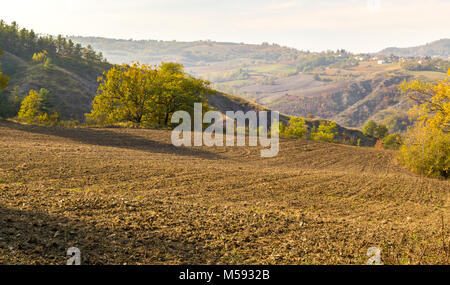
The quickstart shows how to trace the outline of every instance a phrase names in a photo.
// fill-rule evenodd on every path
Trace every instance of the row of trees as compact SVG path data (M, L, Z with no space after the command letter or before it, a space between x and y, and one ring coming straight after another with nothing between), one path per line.
M305 119L300 117L292 117L286 125L280 124L280 136L286 138L308 138L312 140L326 142L336 142L336 138L338 134L338 128L336 122L330 121L331 122L326 121L320 122L319 126L314 126L308 133L308 128Z
M64 37L60 35L55 38L51 36L39 36L32 30L28 30L24 28L20 28L16 22L12 22L10 26L2 20L0 20L0 43L2 44L2 48L28 61L32 58L34 54L45 50L51 58L62 57L67 57L77 59L84 59L90 62L95 62L104 61L102 53L96 53L91 46L83 47L79 44L75 44L72 40L68 40Z
M378 141L377 145L386 149L397 149L403 144L402 136L398 133L389 134L389 130L387 126L383 124L377 124L375 121L371 120L364 125L363 130L363 134L377 139Z
M401 62L400 66L404 69L412 71L428 71L447 72L447 71L450 67L450 61L441 59L439 58L435 58L433 59L429 58L427 59L421 60L420 62L416 60L409 60L402 62Z

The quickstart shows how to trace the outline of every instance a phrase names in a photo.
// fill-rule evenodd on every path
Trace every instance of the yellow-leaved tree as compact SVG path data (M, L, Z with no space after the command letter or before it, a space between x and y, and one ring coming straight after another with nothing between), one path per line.
M137 124L169 125L173 113L179 110L183 110L189 112L193 111L194 103L203 103L203 112L208 110L206 94L212 91L208 88L209 82L194 78L184 73L182 65L175 63L163 63L158 67L136 63L129 65L116 65L99 78L100 85L93 103L93 110L86 116L89 121L104 124L111 124L121 122L129 122Z
M410 113L417 121L414 127L407 132L403 146L400 149L400 160L413 171L430 176L440 176L448 178L450 173L450 88L449 80L450 74L450 68L447 74L447 78L433 83L424 82L417 80L408 83L404 82L399 89L419 104L410 109Z
M18 115L19 120L32 124L53 125L57 123L59 119L59 116L57 112L50 113L49 106L51 106L49 102L48 103L49 94L48 90L42 89L38 92L34 90L30 90L29 95L22 101L20 109Z

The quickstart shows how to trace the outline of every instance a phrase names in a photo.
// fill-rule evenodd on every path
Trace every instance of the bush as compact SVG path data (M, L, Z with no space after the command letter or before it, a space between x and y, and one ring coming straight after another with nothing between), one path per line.
M375 121L371 120L372 121L367 122L365 126L364 124L363 130L363 134L369 136L373 137L375 133L375 129L377 128L377 123L376 125Z
M382 140L384 149L393 149L398 150L401 146L403 144L403 140L400 134L391 134L389 135L388 135Z
M306 123L304 118L292 117L289 122L287 126L285 127L280 128L280 132L282 137L291 138L302 138L307 134L307 130Z
M404 144L400 149L400 161L413 171L422 174L434 177L441 176L447 178L449 177L450 169L450 133L446 133L436 129L432 129L421 126L417 126L409 131L406 136Z
M335 142L335 138L337 134L337 126L336 122L322 122L319 126L318 128L314 127L311 133L311 139L313 140L327 142Z

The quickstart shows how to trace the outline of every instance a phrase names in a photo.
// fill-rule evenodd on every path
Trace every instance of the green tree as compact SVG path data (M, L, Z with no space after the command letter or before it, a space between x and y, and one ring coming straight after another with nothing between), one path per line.
M193 111L194 103L204 103L204 112L208 111L206 96L211 91L208 86L208 82L194 78L184 73L182 65L174 63L163 63L158 68L143 64L135 63L131 65L116 65L103 75L99 80L100 84L98 94L94 100L92 113L86 115L88 119L107 124L126 121L139 124L146 123L165 125L169 124L172 114L178 110Z
M374 135L373 136L378 139L382 139L388 135L388 129L385 125L381 124L379 125L377 125L374 131Z
M365 124L363 128L363 134L369 136L374 137L377 126L376 122L372 120L371 120Z
M40 104L39 111L41 112L50 114L51 113L53 108L54 108L52 101L52 97L50 91L44 88L41 88L38 94L39 96Z

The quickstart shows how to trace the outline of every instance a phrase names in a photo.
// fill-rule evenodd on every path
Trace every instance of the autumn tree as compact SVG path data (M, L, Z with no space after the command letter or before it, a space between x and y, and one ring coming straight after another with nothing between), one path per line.
M308 130L306 126L306 122L304 118L294 117L292 117L289 121L287 125L280 128L280 132L282 137L291 138L302 138L307 134Z
M88 119L103 123L130 122L138 124L145 123L168 125L174 112L181 110L192 112L194 103L203 103L207 111L206 96L210 90L206 81L194 78L184 73L182 65L174 63L163 63L158 67L136 63L130 65L116 65L99 78L100 85L98 89L98 94L94 100L92 113L86 115Z
M319 126L313 128L310 135L313 140L327 142L336 142L335 138L338 134L338 130L337 123L333 121L327 122L323 121L325 122L321 122Z
M34 63L41 64L45 68L43 69L47 69L49 68L51 63L51 59L49 56L47 51L46 50L42 50L44 51L38 53L34 53L32 60Z
M23 121L30 123L34 122L37 118L39 114L39 111L41 103L39 96L39 94L34 90L30 90L29 94L22 102L21 107L18 114L18 118Z
M41 89L38 93L36 90L30 90L29 95L23 99L18 115L18 118L23 121L27 123L33 123L51 125L57 123L59 116L57 112L51 112L51 107L49 91L45 89Z
M413 100L418 103L410 110L410 114L416 119L416 123L414 127L410 129L406 135L404 144L400 149L400 155L401 161L413 171L431 176L438 176L449 177L450 173L450 88L449 80L450 74L450 68L448 71L447 78L433 83L424 82L417 80L408 83L404 82L400 88L404 94L406 94Z

